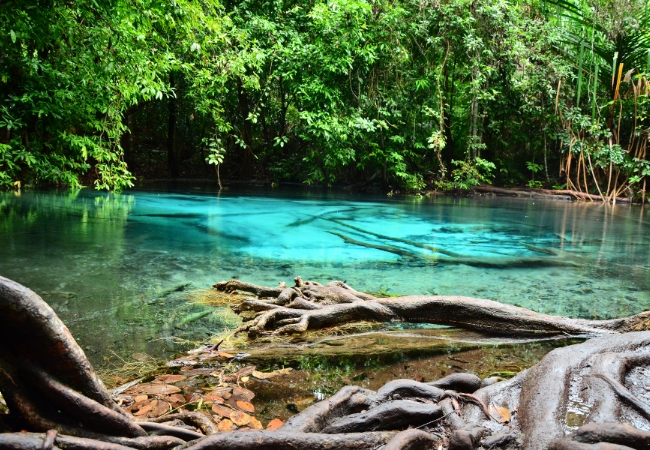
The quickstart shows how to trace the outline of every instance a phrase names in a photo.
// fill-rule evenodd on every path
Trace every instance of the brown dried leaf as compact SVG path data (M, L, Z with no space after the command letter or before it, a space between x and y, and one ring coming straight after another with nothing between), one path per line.
M257 430L261 430L264 428L263 427L260 421L256 418L251 416L250 418L249 427L252 429Z
M197 402L202 399L202 397L199 393L193 392L195 393L187 394L185 395L185 399L187 403L193 403Z
M171 403L174 408L176 408L186 403L184 396L180 394L173 394L167 397L166 396L166 400Z
M234 411L231 409L218 404L213 404L211 410L217 415L223 417L229 418L231 413Z
M232 392L235 395L246 397L248 400L252 400L255 396L255 394L251 391L247 389L240 387L235 387Z
M135 403L138 403L146 401L148 398L148 396L144 394L140 395L138 395L133 398Z
M272 431L277 429L281 427L285 423L281 420L276 418L276 419L271 420L268 424L266 429Z
M236 401L236 406L241 409L247 412L254 412L255 409L253 404L249 402L245 401Z
M234 429L234 425L232 421L231 420L226 418L222 420L218 423L217 427L220 432L228 432L233 430Z
M238 378L248 376L252 374L255 370L257 366L249 366L241 369L236 372L233 376L238 377Z
M295 404L295 405L300 406L308 405L315 402L315 400L316 400L314 396L310 396L308 397L296 398L291 402Z
M181 381L186 379L188 377L184 375L163 375L161 376L156 377L156 380L166 383L173 383Z
M136 416L140 416L145 415L154 407L154 403L158 401L154 400L140 408L137 412L132 415Z
M499 406L490 405L489 410L491 416L495 419L501 423L508 423L511 419L511 415L509 409L505 407Z
M233 387L218 387L210 389L210 394L213 395L217 395L226 398L225 395L229 394L233 391Z
M233 411L230 416L230 418L236 425L241 426L245 426L249 424L250 422L251 416L248 414L244 412L237 411Z
M286 369L281 369L271 372L261 372L254 370L256 371L251 372L251 375L256 378L261 379L267 379L287 374L292 370L294 369L290 368L284 368Z
M153 406L151 410L148 415L148 417L155 418L153 417L158 417L166 413L170 410L170 405L168 402L161 400L157 400Z
M163 395L166 395L181 392L181 389L176 386L165 384L158 384L146 383L144 384L138 385L131 388L126 391L127 393L132 394Z
M256 371L254 371L250 374L254 377L258 379L261 379L264 380L278 375L274 372L267 373Z
M223 397L216 395L204 395L203 397L207 402L212 403L218 403L223 404L224 402L225 401Z
M237 402L248 402L248 400L246 397L237 395L232 395L231 397L226 400L226 404L232 407L233 408L239 408L237 404Z

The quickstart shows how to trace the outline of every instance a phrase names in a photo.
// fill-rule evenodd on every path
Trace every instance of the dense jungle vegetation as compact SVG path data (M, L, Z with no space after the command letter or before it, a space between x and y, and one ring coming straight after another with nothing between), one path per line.
M227 0L5 0L0 3L0 184L7 187L58 184L75 188L83 185L116 191L132 186L136 179L181 177L304 182L327 185L379 186L384 190L466 189L479 183L569 189L606 196L622 195L644 201L650 170L647 148L650 135L650 3L646 0L308 0L236 1Z

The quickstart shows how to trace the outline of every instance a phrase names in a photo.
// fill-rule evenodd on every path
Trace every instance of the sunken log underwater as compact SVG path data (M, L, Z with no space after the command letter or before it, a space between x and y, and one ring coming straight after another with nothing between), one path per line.
M377 320L408 320L422 313L422 303L430 310L439 309L442 323L491 331L500 323L501 331L514 335L538 332L601 336L550 352L539 364L506 381L482 380L470 373L453 374L431 383L394 379L375 392L351 385L294 416L277 430L219 432L207 415L189 411L180 414L185 427L135 418L119 408L96 374L86 356L53 310L34 291L0 276L0 388L10 412L0 416L0 449L89 449L96 450L157 449L225 450L236 449L457 449L605 449L618 450L650 448L650 406L645 403L650 362L650 335L645 314L615 321L580 321L551 317L489 301L454 297L404 297L400 299L378 299L355 291L341 283L323 286L298 280L292 294L285 288L266 288L243 284L218 284L218 288L256 293L259 298L247 300L238 308L257 309L259 313L244 330L251 334L296 332L325 323L321 317L334 317L336 308L362 302L370 303L360 310L376 314ZM327 314L302 316L287 313L270 315L274 310L307 312L326 310ZM337 316L342 320L355 320L356 313L343 308ZM307 301L313 309L295 308ZM577 406L583 414L576 425ZM434 311L423 318L434 320ZM265 309L260 304L275 305Z

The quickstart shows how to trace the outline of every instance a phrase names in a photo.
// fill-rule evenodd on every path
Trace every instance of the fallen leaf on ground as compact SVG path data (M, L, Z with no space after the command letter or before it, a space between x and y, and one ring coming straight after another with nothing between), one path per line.
M489 411L493 418L502 423L508 423L511 419L511 415L509 409L505 407L499 406L490 405Z
M251 375L255 370L257 366L249 366L243 368L239 370L234 374L232 375L239 378Z
M149 403L140 408L137 412L132 415L136 416L141 416L146 414L154 407L153 402Z
M203 397L199 394L195 392L194 393L188 394L185 395L185 399L187 403L194 403L200 401L202 398Z
M235 395L239 395L248 398L248 400L252 400L255 396L255 394L251 391L247 389L239 387L235 387L232 392Z
M277 429L281 427L285 423L281 420L276 418L276 419L271 420L268 424L266 429L272 431Z
M223 419L218 423L217 427L220 432L228 432L233 430L234 426L233 422L229 419Z
M185 375L164 375L156 377L156 380L166 383L173 383L184 380L187 378Z
M241 409L247 412L254 412L255 409L253 404L252 403L245 401L236 401L236 406Z
M293 369L291 368L284 368L286 369L281 369L271 372L265 372L255 371L251 372L251 375L256 378L261 379L267 379L287 374Z
M148 416L154 418L154 417L158 417L166 413L170 410L170 405L168 402L161 400L157 400L153 406Z
M225 400L224 399L223 397L216 395L204 395L203 397L207 402L212 403L219 403L223 404Z
M213 404L211 410L217 415L223 417L229 418L231 413L234 411L231 409L218 404Z
M277 375L273 372L267 373L257 371L253 371L252 374L253 377L264 380L275 376Z
M164 395L171 394L181 392L180 388L176 386L165 384L158 384L147 383L135 386L127 390L126 392L132 394Z
M249 424L251 417L250 415L244 412L237 411L233 411L230 416L230 418L232 422L239 426L244 426Z
M138 403L141 402L142 402L148 399L148 396L144 394L142 395L138 395L134 397L134 402Z
M174 408L178 407L186 403L185 398L180 394L173 394L167 397L166 396L166 400L170 402Z
M294 398L292 402L296 405L301 406L313 403L315 402L315 397L311 396L307 397L304 397L295 399Z
M217 395L226 398L229 398L225 396L230 394L233 390L233 388L231 387L219 387L211 389L210 390L210 395Z
M255 430L261 430L264 428L263 427L260 421L254 417L251 416L250 418L249 427Z

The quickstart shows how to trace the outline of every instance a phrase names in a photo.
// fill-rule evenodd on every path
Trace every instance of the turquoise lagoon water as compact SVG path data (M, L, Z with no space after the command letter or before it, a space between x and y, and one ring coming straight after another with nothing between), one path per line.
M439 294L475 296L523 306L542 312L584 318L606 318L630 315L650 308L650 210L637 207L494 198L387 198L303 190L237 189L220 193L198 186L174 189L138 190L115 196L93 191L0 193L0 274L30 287L51 304L96 363L114 354L125 356L140 351L160 358L232 325L223 314L208 313L205 306L189 302L184 292L169 292L181 284L191 283L186 290L209 288L216 281L233 278L274 286L281 280L290 283L295 275L324 282L340 278L359 290L397 294ZM200 319L188 323L188 318L203 314Z

